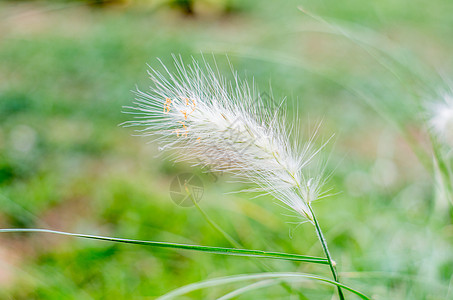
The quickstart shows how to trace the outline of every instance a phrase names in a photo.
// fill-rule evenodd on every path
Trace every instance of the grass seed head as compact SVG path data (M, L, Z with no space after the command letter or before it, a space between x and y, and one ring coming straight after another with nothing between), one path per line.
M125 123L126 126L141 126L137 131L146 136L156 136L163 150L170 151L175 155L174 159L178 161L189 161L209 166L210 170L225 171L256 184L258 188L254 190L271 195L307 219L312 220L312 214L306 205L319 198L324 180L320 175L310 176L307 169L321 149L313 147L313 138L301 143L291 142L287 129L282 120L285 114L265 108L254 84L250 85L247 81L239 78L233 70L233 81L229 82L205 62L201 65L195 60L188 66L184 65L182 59L174 56L176 72L172 73L163 63L164 74L151 67L149 74L154 84L148 92L136 91L134 106L128 108L130 113L135 115L134 120Z

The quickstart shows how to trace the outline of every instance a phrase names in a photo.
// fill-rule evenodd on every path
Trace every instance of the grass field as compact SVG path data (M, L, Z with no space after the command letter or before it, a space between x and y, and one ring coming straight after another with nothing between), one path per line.
M330 143L328 169L334 172L328 184L334 195L313 203L343 282L376 299L453 299L453 233L451 203L442 199L433 176L431 152L420 99L416 94L420 87L425 95L445 85L438 75L451 76L453 40L453 2L448 0L344 1L196 1L192 13L164 2L131 0L107 5L91 5L86 2L60 1L0 1L0 228L41 228L135 239L229 247L229 243L211 227L194 207L184 208L172 203L169 193L170 182L178 173L195 172L203 180L204 194L199 204L222 228L248 248L319 256L323 254L312 225L308 222L296 227L271 197L254 198L254 194L229 192L247 188L244 184L231 183L227 175L217 174L217 179L187 164L172 162L158 155L158 146L147 139L134 137L132 129L117 126L131 117L121 113L122 107L131 103L136 85L145 91L150 82L146 75L147 65L159 68L158 57L171 66L171 53L179 54L189 62L191 56L213 62L213 55L224 75L230 74L226 55L239 74L255 81L260 91L269 93L269 84L276 100L287 96L288 109L302 120L301 133L309 134L321 120L320 140L335 134L334 142ZM255 261L264 262L276 271L312 273L330 278L328 266L253 259L79 239L46 234L2 234L0 238L0 299L152 299L183 285L210 278L263 271ZM333 287L306 280L293 286L309 299L335 299ZM277 284L245 294L237 299L299 299ZM186 299L214 299L245 284L237 283L190 293ZM320 15L328 24L310 14ZM310 13L301 12L301 5Z

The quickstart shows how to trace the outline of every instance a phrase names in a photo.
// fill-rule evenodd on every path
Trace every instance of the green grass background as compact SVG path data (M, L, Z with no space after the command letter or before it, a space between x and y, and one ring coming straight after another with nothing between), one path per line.
M453 296L451 281L453 270L453 229L450 205L438 197L432 174L423 167L401 133L401 127L414 137L420 149L428 149L423 114L413 93L419 85L406 70L412 71L434 90L443 85L436 72L448 75L452 68L453 30L453 4L450 0L342 1L239 1L217 0L195 1L192 14L188 14L182 1L171 4L161 1L130 0L111 3L60 1L3 1L0 7L0 228L34 227L119 237L229 247L228 242L208 225L196 209L178 207L169 198L170 181L181 172L197 172L204 182L205 190L200 205L224 229L248 248L323 256L313 226L307 223L296 228L287 222L296 221L270 197L252 199L253 194L226 194L248 186L228 182L228 176L219 176L219 181L185 164L174 164L157 155L157 146L148 139L131 136L133 130L117 126L131 117L121 113L122 106L131 104L135 85L145 90L150 83L146 74L147 65L158 67L157 57L171 65L171 53L180 54L189 62L191 56L201 60L201 51L210 62L214 55L223 74L230 74L225 54L239 73L255 80L260 91L268 91L270 82L276 100L288 96L288 109L302 120L301 132L308 134L321 119L321 140L335 133L335 142L331 144L328 169L334 173L328 185L335 194L314 204L343 282L377 299L447 299ZM40 234L1 234L0 239L0 297L7 299L152 299L182 285L214 277L261 271L251 259L116 244ZM353 36L397 57L396 61L378 61L358 44L344 37L326 32L330 28L298 10L298 6L346 28ZM328 266L265 261L277 271L301 271L330 277ZM335 289L306 281L294 286L311 299L330 299ZM274 287L247 294L237 299L292 299L281 286ZM199 291L188 295L188 299L213 299L245 283ZM398 79L385 66L402 74Z

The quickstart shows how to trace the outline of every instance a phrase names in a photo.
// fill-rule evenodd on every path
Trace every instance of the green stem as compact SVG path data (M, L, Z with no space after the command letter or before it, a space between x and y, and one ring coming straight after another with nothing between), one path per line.
M310 201L308 201L307 204L312 216L312 219L306 213L305 215L309 220L311 219L316 228L317 235L321 243L323 249L327 258L334 280L339 283L337 273L334 264L333 260L332 260L328 249L327 244L315 215L310 205ZM298 181L290 171L285 167L287 173L293 178L295 182L302 202L306 198L303 196L304 192L301 187ZM339 285L337 285L338 292L339 294L340 300L344 300L344 296L342 291Z
M322 246L324 252L326 256L333 278L335 282L340 283L334 262L331 257L330 253L328 249L326 240L325 239L314 212L309 203L308 205L307 205L313 217L313 223L316 229L317 235ZM344 300L344 296L340 286L338 284L337 287L340 300Z

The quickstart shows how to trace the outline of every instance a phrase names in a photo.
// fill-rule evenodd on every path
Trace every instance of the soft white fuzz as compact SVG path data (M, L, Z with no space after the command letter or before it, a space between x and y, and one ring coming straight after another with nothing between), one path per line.
M430 120L429 119L430 126L433 132L442 143L444 143L450 147L453 147L453 95L445 93L442 96L442 101L434 104L431 106L431 110L432 114Z
M284 119L284 113L269 110L263 107L263 101L257 93L254 84L250 85L245 81L238 78L237 73L233 72L233 81L229 82L205 62L201 67L195 59L191 65L185 66L180 58L175 58L176 72L172 73L162 64L165 70L163 74L153 69L148 72L154 84L147 93L137 90L134 105L129 112L135 114L135 119L124 124L131 126L145 126L139 132L144 135L157 135L162 148L176 155L175 160L186 160L203 165L209 165L211 169L228 172L259 185L260 191L271 195L311 221L312 215L307 205L320 197L320 189L325 180L321 173L310 177L309 165L314 164L314 158L320 149L314 149L312 138L303 143L291 142L285 126L280 119Z

